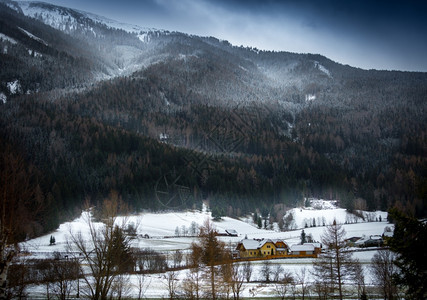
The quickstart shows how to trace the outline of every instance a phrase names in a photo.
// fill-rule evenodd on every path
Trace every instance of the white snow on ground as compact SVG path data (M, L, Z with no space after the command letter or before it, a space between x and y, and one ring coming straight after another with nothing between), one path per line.
M21 1L17 1L18 4L26 16L41 20L46 24L62 31L70 31L77 30L80 25L78 20L71 14L67 11L60 9L53 8L49 9L41 7L36 5L32 5L31 2ZM153 29L125 23L123 23L101 16L95 14L77 10L75 11L92 20L106 25L111 28L121 29L131 33L142 33L137 37L144 42L149 42L149 32L166 33L166 31L162 30ZM91 32L96 36L98 35L93 28L90 27L86 29Z
M138 38L143 42L146 43L150 42L150 35L148 33L144 32L140 34L138 34Z
M190 248L192 242L198 242L196 237L175 237L176 227L181 233L186 230L189 232L192 223L202 226L206 219L211 219L211 214L205 208L203 211L170 212L158 213L143 213L126 217L118 217L117 222L125 221L129 224L133 224L137 229L138 238L133 241L133 247L148 248L165 253L179 249L185 250ZM314 240L320 241L326 227L316 223L316 227L304 227L303 223L307 220L314 218L324 218L327 224L331 224L335 218L338 223L345 223L349 218L345 210L336 207L333 202L321 200L312 201L311 207L291 209L299 229L285 232L260 229L253 225L251 216L241 220L225 217L213 223L218 232L223 233L227 229L235 229L238 233L238 237L222 236L218 238L226 243L227 247L234 249L237 243L247 235L248 238L283 239L290 245L299 243L302 229L308 234L312 235ZM84 237L89 238L89 233L86 221L89 214L84 211L81 216L72 221L61 224L56 231L41 237L33 239L21 244L22 249L30 252L30 257L50 257L54 251L64 252L71 232L76 233L81 232ZM382 216L382 222L368 222L358 219L358 223L343 224L347 238L375 235L380 235L384 232L384 228L391 225L386 222L387 212L374 212L378 216ZM279 259L271 261L272 271L278 263L286 270L295 275L305 268L308 274L308 281L313 280L311 273L313 258L302 258L300 259ZM157 298L168 297L166 274L152 274L146 276L146 281L149 285L145 294L147 298ZM256 297L274 297L274 284L268 285L253 282L244 284L243 297L253 296L248 290L256 291ZM369 264L376 250L368 250L368 251L354 252L354 257L359 259L366 272L366 284L372 284L372 279L369 270ZM252 280L262 280L261 271L264 261L251 262L254 268ZM138 280L137 275L130 275L128 280L132 285L130 296L136 297L138 293L137 284ZM32 296L45 295L45 286L34 286L29 289ZM176 271L179 281L185 277L188 270ZM49 247L50 235L55 236L56 244ZM94 223L95 226L102 226L102 223ZM142 238L146 234L150 238Z
M72 25L75 21L70 15L66 14L61 14L61 12L57 10L48 10L41 8L38 6L34 6L31 2L19 1L18 3L24 14L25 15L37 19L42 20L46 24L60 30L66 28L63 28L64 24L68 24Z
M8 82L7 84L7 88L8 88L10 93L13 94L15 94L21 91L21 86L18 80L16 80L12 82Z
M10 42L12 44L17 44L17 41L14 39L2 33L0 33L0 40L2 40Z
M244 221L227 217L223 217L221 221L214 221L213 224L219 233L224 233L228 229L233 229L238 232L238 237L224 236L218 237L228 244L234 246L245 237L261 239L283 239L290 245L299 243L302 228L306 234L311 234L314 240L320 241L325 227L316 221L316 227L305 227L305 222L314 218L326 219L326 225L331 224L335 218L338 223L342 224L347 233L347 238L383 234L385 226L391 226L386 222L387 212L376 212L377 215L382 215L382 222L365 222L358 218L358 223L345 224L348 215L344 209L336 208L317 210L312 208L300 208L292 209L297 226L293 230L284 232L257 228L249 217ZM202 226L206 219L210 219L210 212L204 211L189 211L185 212L143 213L126 217L119 217L117 221L132 224L136 227L139 238L133 241L133 247L148 248L160 251L172 251L178 249L188 249L197 238L188 236L175 236L177 227L180 235L182 235L185 228L189 236L191 223L196 223L198 227ZM84 237L89 238L86 220L88 213L84 212L80 217L72 221L61 224L55 232L28 241L22 244L22 248L36 255L45 255L50 252L57 251L66 251L66 242L70 235L70 231L74 233L81 231ZM56 245L49 246L50 236L55 236ZM102 226L102 223L95 223L96 226ZM143 238L146 234L150 238Z
M7 101L7 97L4 93L0 92L0 102L6 103Z
M28 49L28 54L31 56L38 57L42 57L44 56L40 53L34 50Z
M315 61L314 63L316 68L317 68L328 76L328 77L332 77L330 71L324 67L324 66L319 63L320 62Z
M313 101L316 99L316 95L312 94L309 94L305 95L305 100L306 102Z
M387 213L378 211L374 212L360 212L365 216L365 220L362 218L352 214L347 213L346 209L338 208L336 205L336 201L331 201L319 199L310 199L311 206L307 207L294 208L288 211L286 215L293 214L293 221L292 228L303 228L307 226L310 227L313 225L320 226L332 224L335 219L338 224L366 222L366 220L375 221L380 219L385 221L387 218Z
M51 8L47 8L41 7L30 2L20 1L16 3L18 3L24 14L25 15L37 19L54 28L59 30L66 31L73 31L79 29L79 21L68 12L61 9ZM95 31L89 26L86 30L93 33L95 37L96 35ZM81 12L83 14L87 13Z

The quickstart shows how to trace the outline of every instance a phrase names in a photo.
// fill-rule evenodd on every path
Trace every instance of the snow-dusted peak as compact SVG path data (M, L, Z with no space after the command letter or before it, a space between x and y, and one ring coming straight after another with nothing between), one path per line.
M130 33L138 34L139 39L144 42L149 42L152 36L158 36L162 34L168 34L168 31L145 27L124 23L91 13L53 5L48 3L38 2L17 1L9 3L9 7L18 11L29 17L35 18L52 27L67 33L71 33L78 30L83 30L87 32L92 32L95 37L99 35L93 27L92 25L97 23L113 29L120 29Z
M92 32L96 36L97 34L89 23L93 20L88 17L83 13L69 8L61 7L41 2L28 2L20 1L14 3L21 9L22 13L27 16L41 21L47 25L67 33L71 33L80 30L87 32Z
M88 18L92 19L93 21L101 23L105 25L110 28L119 29L121 29L130 33L138 33L161 32L167 32L163 30L159 30L154 28L142 27L138 25L134 25L126 23L121 22L91 13L86 12L82 11L77 11Z

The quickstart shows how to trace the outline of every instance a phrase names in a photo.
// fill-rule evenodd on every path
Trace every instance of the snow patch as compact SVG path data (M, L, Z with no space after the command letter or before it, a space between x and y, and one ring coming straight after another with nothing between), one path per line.
M137 36L139 40L145 43L149 43L151 39L150 34L149 36L148 32L143 32L145 33L138 34Z
M319 63L320 62L315 61L314 63L315 67L316 68L324 73L329 77L332 78L330 71L324 67L324 66Z
M246 72L248 72L248 70L242 66L240 65L239 64L239 68Z
M2 33L0 33L0 40L10 42L10 43L15 45L16 43L17 45L17 41L14 39Z
M353 224L366 222L387 221L387 213L379 211L371 212L359 211L359 216L349 213L345 209L337 207L337 201L333 200L313 199L308 199L310 206L291 209L286 213L285 218L291 214L293 218L293 222L289 227L293 229L330 225L334 220L339 224Z
M21 31L31 38L47 46L49 45L42 39L36 36L24 29L20 27L18 27Z
M4 93L0 92L0 102L3 102L4 105L7 101L7 97Z
M34 50L28 49L28 54L31 56L37 57L41 57L44 56L40 53Z
M9 90L10 94L16 94L21 91L21 86L18 80L14 80L16 81L10 82L7 83L7 87Z
M97 36L94 29L85 25L80 25L78 20L69 12L69 9L58 7L50 7L40 6L44 4L33 2L26 2L20 1L18 3L23 12L26 16L34 18L54 28L68 33L81 29L86 30L93 33L95 37ZM88 14L83 13L83 17ZM79 13L78 10L74 12Z
M307 102L314 101L316 99L316 95L314 94L306 94L305 97L305 101Z

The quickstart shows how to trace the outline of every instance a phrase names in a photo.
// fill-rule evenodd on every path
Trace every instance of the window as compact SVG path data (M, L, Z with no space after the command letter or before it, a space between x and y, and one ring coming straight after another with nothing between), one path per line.
M272 246L268 245L267 244L267 248L270 248Z

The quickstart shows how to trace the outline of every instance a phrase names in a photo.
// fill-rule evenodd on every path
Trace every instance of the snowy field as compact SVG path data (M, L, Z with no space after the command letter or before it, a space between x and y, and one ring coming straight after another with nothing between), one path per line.
M253 222L250 216L241 220L225 217L213 223L218 232L223 232L227 229L233 229L238 232L238 237L219 237L229 248L234 249L237 243L244 238L271 239L283 239L290 245L299 243L302 229L316 241L320 241L325 229L323 222L327 225L332 223L334 219L343 226L347 233L347 238L382 234L386 226L393 227L387 223L387 213L378 211L370 214L369 219L382 221L367 222L348 214L345 210L335 207L334 202L326 201L321 201L308 208L297 208L290 211L293 215L295 230L283 232L272 230L259 229ZM211 219L210 213L205 209L201 211L174 212L158 213L144 213L127 217L118 217L118 223L126 220L126 224L132 224L137 228L138 238L133 241L133 247L148 248L165 253L179 249L184 250L190 248L192 242L198 241L196 237L183 236L177 237L176 234L189 233L192 226L202 226L206 219ZM79 218L63 224L54 232L21 244L21 248L29 253L32 258L50 257L54 251L67 252L67 241L72 233L81 232L84 237L89 237L86 220L88 213L84 212ZM147 285L145 293L146 298L161 298L167 296L167 285L166 274L152 274L146 276L145 281ZM306 268L310 282L313 277L309 274L312 269L312 259L306 258L297 259L279 259L271 261L272 271L277 263L293 274L297 274ZM243 297L274 297L274 285L264 285L259 282L251 282L244 285ZM352 257L358 258L365 269L367 285L372 283L369 268L370 261L377 250L361 251L357 248ZM260 270L264 261L252 262L254 268L252 281L262 281ZM130 296L136 297L138 293L138 275L132 275L127 279L134 286L130 291ZM38 286L31 288L31 296L41 296L44 292L44 286ZM185 278L188 270L176 271L179 280ZM305 228L306 223L314 219L318 226ZM56 244L49 247L50 236L55 236ZM343 224L352 220L353 224ZM96 226L102 226L98 222ZM148 234L149 238L143 238Z

